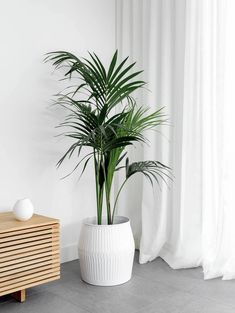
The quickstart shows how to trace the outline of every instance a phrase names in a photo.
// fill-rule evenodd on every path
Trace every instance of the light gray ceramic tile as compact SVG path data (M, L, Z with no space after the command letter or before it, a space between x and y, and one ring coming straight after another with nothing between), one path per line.
M28 297L25 303L19 303L15 301L6 303L0 305L0 312L3 313L68 313L89 313L83 309L78 307L63 299L47 291L46 292L29 296Z
M175 293L174 295L170 294L168 298L162 299L153 303L147 307L142 310L137 311L137 313L230 313L234 312L234 308L226 304L216 302L217 301L198 296L194 296L187 292L180 292Z
M235 280L227 281L222 281L220 277L217 279L207 280L202 283L198 284L197 283L191 291L190 289L190 293L199 297L205 297L219 302L222 303L230 305L234 307L234 313L235 311Z
M229 305L225 303L221 303L215 300L209 299L204 298L199 296L195 296L193 300L186 304L180 311L175 311L178 313L189 313L187 312L194 313L234 313L234 308Z
M192 289L197 285L200 285L203 281L203 274L201 268L192 269L174 270L169 267L166 262L164 262L161 258L157 258L157 259L153 261L146 264L142 264L136 263L133 272L134 275L144 278L148 280L159 282L178 289L184 291L188 291Z
M106 300L95 303L93 307L92 313L125 313L123 312L132 313L136 313L140 308L144 309L148 306L150 305L151 301L147 298L143 296L143 297L132 295L131 295L127 293L121 296L112 297L111 299L106 299Z

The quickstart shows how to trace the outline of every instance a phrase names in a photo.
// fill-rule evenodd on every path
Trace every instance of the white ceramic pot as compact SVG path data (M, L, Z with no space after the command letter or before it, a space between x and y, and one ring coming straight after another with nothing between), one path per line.
M24 198L26 199L21 199L16 202L13 208L13 212L17 220L21 221L25 221L29 220L32 216L34 212L34 208L32 203L31 203L30 199Z
M96 225L96 218L91 218L84 220L81 231L78 250L79 254L81 274L83 280L89 284L103 286L112 286L122 284L130 280L131 279L134 255L135 248L134 241L129 219L124 217L119 216L115 218L115 223L112 225Z

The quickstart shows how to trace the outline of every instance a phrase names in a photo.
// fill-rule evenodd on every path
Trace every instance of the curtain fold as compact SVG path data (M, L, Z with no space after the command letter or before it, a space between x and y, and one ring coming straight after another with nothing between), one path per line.
M231 81L231 69L235 69L233 58L235 50L232 37L234 6L232 0L147 0L117 0L117 47L122 57L130 55L132 60L136 60L139 67L144 69L143 78L152 92L143 91L137 95L139 101L155 109L165 106L165 112L169 115L171 127L162 126L160 135L152 132L148 134L151 145L143 150L139 149L133 153L133 158L155 159L167 164L173 168L175 178L169 189L163 183L160 191L157 186L152 190L145 180L134 181L134 188L128 187L119 204L119 212L123 210L132 220L137 245L140 249L140 263L149 262L160 255L172 268L184 268L202 265L205 279L221 276L225 279L235 278L235 228L232 222L235 216L235 202L233 198L233 178L235 173L233 140L232 135L235 129L232 120L234 110L231 104L233 97L233 87Z

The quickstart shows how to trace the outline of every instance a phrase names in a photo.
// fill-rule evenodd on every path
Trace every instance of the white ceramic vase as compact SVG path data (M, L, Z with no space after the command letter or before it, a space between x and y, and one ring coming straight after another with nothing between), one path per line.
M134 241L129 219L125 217L119 216L115 218L115 223L112 225L96 225L96 218L90 218L83 221L79 242L78 253L79 251L80 266L82 279L89 284L103 286L112 286L122 284L130 280L131 279L134 255L135 248Z
M13 208L13 212L17 220L21 221L25 221L29 220L32 216L34 212L34 208L32 202L31 203L30 199L24 198L26 199L21 199L16 202Z

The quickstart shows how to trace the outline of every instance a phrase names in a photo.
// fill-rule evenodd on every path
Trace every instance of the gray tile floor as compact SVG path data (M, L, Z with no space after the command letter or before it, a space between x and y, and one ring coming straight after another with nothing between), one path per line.
M219 279L204 281L201 268L182 270L171 270L166 263L159 259L145 265L140 265L137 261L138 255L136 255L133 273L133 277L131 281L123 285L115 287L97 287L85 284L80 278L78 261L69 262L62 265L62 279L59 281L29 289L26 302L22 304L18 303L9 296L0 298L0 313L112 313L210 313L235 313L235 281L223 281Z

